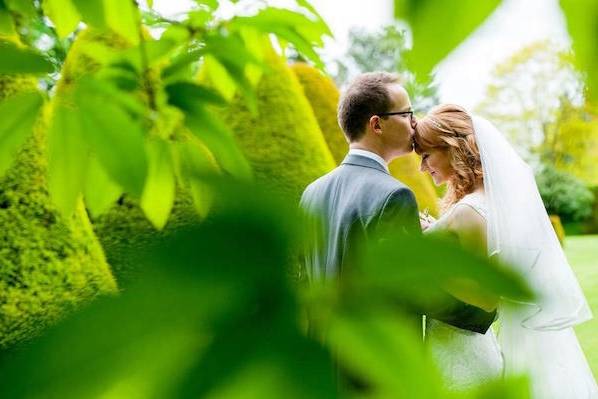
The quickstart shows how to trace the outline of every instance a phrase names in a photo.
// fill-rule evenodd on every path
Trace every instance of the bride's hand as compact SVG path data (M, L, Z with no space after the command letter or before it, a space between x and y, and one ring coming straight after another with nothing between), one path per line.
M423 231L427 230L430 226L436 222L435 218L428 214L428 210L426 208L424 211L419 213L420 220L420 224Z

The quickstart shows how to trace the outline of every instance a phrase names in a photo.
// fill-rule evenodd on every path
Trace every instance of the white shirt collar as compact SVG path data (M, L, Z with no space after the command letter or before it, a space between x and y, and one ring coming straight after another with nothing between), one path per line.
M359 149L350 149L349 151L349 155L358 155L366 157L371 159L377 162L382 166L383 166L386 171L390 173L387 165L383 158L379 155L373 152L367 150Z

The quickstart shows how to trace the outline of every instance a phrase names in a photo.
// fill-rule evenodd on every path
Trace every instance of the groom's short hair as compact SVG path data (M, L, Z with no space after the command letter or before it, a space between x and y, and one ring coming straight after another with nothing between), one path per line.
M400 79L398 74L386 72L368 72L360 75L352 81L350 85L345 89L339 101L337 116L339 125L350 142L356 141L362 137L365 131L365 126L370 117L378 113L389 112L392 104L387 85L400 83Z

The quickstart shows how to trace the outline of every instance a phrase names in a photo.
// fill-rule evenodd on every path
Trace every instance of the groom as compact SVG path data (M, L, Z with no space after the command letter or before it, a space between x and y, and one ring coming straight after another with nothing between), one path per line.
M310 184L305 190L301 199L301 206L307 213L322 218L322 229L323 237L313 236L305 255L304 264L308 277L312 282L336 278L342 274L343 269L355 261L352 247L361 243L371 232L380 233L388 229L401 229L408 233L420 233L420 226L417 205L412 191L405 185L390 175L387 164L397 157L411 153L415 122L408 93L400 84L397 75L384 72L374 72L361 75L354 80L341 97L338 108L338 121L350 145L349 153L339 167ZM495 318L495 313L489 313L448 296L448 300L442 309L427 309L421 311L429 316L460 328L485 334Z

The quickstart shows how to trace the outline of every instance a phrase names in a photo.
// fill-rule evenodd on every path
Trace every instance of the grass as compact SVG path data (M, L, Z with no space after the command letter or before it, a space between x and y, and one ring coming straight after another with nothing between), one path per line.
M598 334L595 333L598 331L598 235L593 235L589 236L570 236L566 238L565 245L565 251L569 261L576 274L592 310L595 318L577 327L576 332L591 368L595 376L598 377Z

